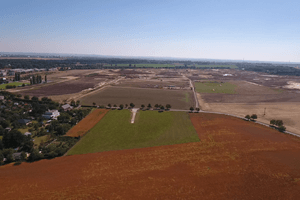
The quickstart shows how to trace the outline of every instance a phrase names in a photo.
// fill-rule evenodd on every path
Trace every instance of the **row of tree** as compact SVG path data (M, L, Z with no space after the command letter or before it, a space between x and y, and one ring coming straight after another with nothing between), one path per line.
M193 112L195 110L198 112L200 111L200 108L198 107L195 109L193 108L195 107L190 107L190 111Z
M128 108L128 107L133 108L135 107L135 104L134 103L130 103L129 105L127 104L123 105L125 104L121 104L118 106L115 104L112 106L110 103L106 106L110 108L112 107L116 108L119 107L119 109ZM155 109L159 109L163 110L166 109L170 109L171 107L171 105L169 104L167 104L164 106L160 104L155 104L154 107ZM151 109L152 107L153 106L149 103L147 106L147 109ZM141 109L145 109L146 107L143 103L141 106ZM97 103L93 103L94 107L96 104Z
M20 81L20 73L15 73L15 79L13 80L17 81Z
M283 125L283 121L281 120L277 120L273 119L271 120L270 121L270 125L274 127L275 126L280 132L284 132L286 129L287 128ZM247 120L251 120L253 121L257 119L257 115L256 114L252 114L250 117L250 115L246 115L245 117Z
M33 84L37 84L42 83L42 80L41 75L35 75L37 76L32 76L30 80L30 84L32 85Z
M282 120L278 120L273 119L269 121L271 122L269 123L273 126L277 126L276 127L280 132L284 132L286 129L287 128L283 125L283 121Z
M256 114L253 114L250 116L251 115L247 115L244 117L248 120L253 120L253 121L257 119L257 115Z

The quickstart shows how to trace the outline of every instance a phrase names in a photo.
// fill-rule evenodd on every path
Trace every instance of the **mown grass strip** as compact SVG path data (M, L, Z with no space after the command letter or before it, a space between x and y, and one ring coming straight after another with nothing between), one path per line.
M106 116L96 125L68 152L68 155L99 152L107 151L128 149L167 145L178 144L182 143L195 142L199 141L197 134L191 122L187 113L183 112L166 112L160 113L157 111L140 111L138 119L135 124L130 123L131 114L129 110L115 110L106 114Z

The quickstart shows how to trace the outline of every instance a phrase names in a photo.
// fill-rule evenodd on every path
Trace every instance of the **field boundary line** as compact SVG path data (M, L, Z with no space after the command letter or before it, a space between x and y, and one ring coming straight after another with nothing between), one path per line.
M234 117L239 118L244 120L248 120L246 118L231 114L218 112L210 111L204 111L200 110L202 111L198 111L204 113L220 114L221 114ZM300 135L289 131L285 131L282 133L286 133L300 138ZM270 128L271 128L270 125L256 120L256 121L253 122L261 125L266 126Z
M107 111L101 119L92 127L84 134L81 136L79 136L79 140L66 152L65 153L63 156L67 156L68 152L76 146L84 136L88 134L92 128L94 128L105 116L105 115L111 110ZM93 112L96 111L95 109ZM91 111L90 115L92 113ZM71 135L70 137L72 137Z
M230 116L241 119L249 121L248 120L247 118L246 120L246 118L231 114L219 112L211 111L205 111L201 110L198 112L202 113L206 113L217 114ZM253 122L270 128L271 128L270 125L256 120L256 121ZM286 133L300 138L300 135L289 131L285 131L282 133ZM174 112L178 111L181 112L179 111L186 112L191 112L188 110L172 109L169 110L172 111L176 111Z
M104 89L108 87L112 87L112 85L110 84L116 83L122 79L124 78L122 77L119 78L114 80L113 80L104 84L105 85L100 86L97 88L95 88L89 92L85 93L80 95L80 94L74 98L75 97L70 98L69 101L72 99L76 100L75 101L89 95Z
M117 85L118 86L112 86L110 87L121 88L133 89L148 90L160 90L175 91L182 91L186 90L188 91L190 90L184 89L167 89L153 88L148 88L134 87L121 86Z

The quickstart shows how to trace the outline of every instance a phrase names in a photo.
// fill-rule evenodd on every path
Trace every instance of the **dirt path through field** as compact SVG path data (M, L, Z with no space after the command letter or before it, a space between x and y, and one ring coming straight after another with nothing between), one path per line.
M132 114L131 123L133 124L134 123L137 112L139 109L140 108L134 108L131 110Z
M90 95L94 93L104 89L108 87L111 87L111 84L115 84L119 81L123 79L124 79L124 77L120 77L120 78L112 80L113 81L110 81L98 86L92 90L90 91L85 91L78 93L67 100L69 103L72 100L78 101L77 100L89 95Z
M201 96L200 93L198 93L196 92L197 97L201 110L210 111L211 111L209 104L204 101Z

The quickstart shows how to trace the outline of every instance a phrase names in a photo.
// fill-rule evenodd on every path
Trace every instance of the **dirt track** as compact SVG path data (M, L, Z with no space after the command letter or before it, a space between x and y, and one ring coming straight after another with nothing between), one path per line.
M192 121L202 142L130 150L61 157L56 159L39 161L31 164L25 163L18 166L8 166L0 167L0 199L252 199L300 199L300 140L291 136L283 134L263 126L227 116L200 113L190 115Z

